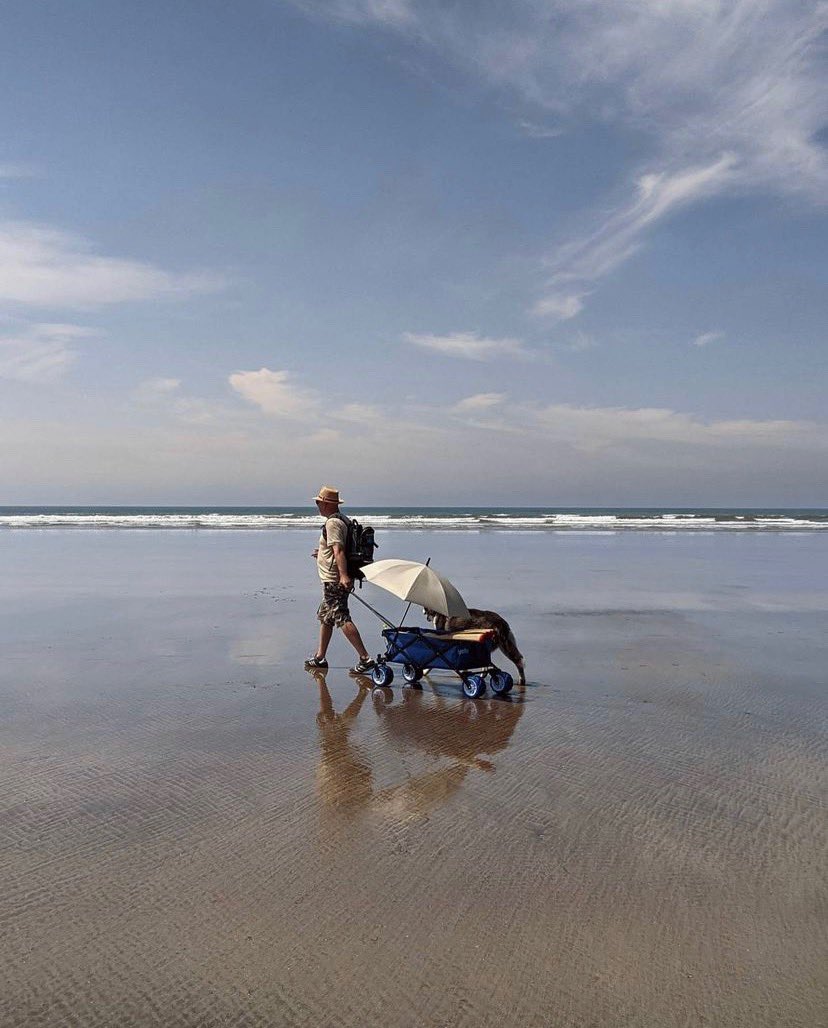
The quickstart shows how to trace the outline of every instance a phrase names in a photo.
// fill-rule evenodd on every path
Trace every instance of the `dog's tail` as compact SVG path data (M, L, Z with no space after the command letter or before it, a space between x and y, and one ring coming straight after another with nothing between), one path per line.
M513 633L510 627L508 631L508 640L510 648L520 663L523 663L523 656L520 651Z
M515 664L519 671L519 677L521 685L525 684L525 665L523 656L518 647L512 630L509 628L505 638L504 643L501 648L505 655Z

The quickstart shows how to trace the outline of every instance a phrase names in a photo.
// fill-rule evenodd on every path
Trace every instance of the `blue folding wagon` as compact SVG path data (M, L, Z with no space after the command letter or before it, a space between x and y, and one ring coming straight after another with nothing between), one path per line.
M506 694L514 687L511 675L492 664L492 653L495 648L495 633L492 629L449 631L395 625L355 593L355 597L387 626L382 632L387 650L378 656L372 675L375 686L388 686L395 676L390 664L401 664L403 679L410 684L415 684L430 670L449 670L460 677L464 694L472 699L482 696L488 684L496 694ZM456 588L443 576L430 567L430 560L424 563L393 558L366 565L362 570L362 577L408 603L402 622L413 603L421 606L427 614L440 613L447 617L469 617L469 611Z
M460 677L464 694L471 698L481 697L489 685L495 694L505 695L513 688L513 680L510 674L496 667L492 661L492 653L495 647L495 633L491 630L438 631L411 627L388 627L381 632L386 642L386 652L378 656L377 664L372 673L373 682L378 686L387 686L393 681L394 673L389 664L401 664L403 680L409 684L416 684L426 672L433 670L446 670L454 672Z

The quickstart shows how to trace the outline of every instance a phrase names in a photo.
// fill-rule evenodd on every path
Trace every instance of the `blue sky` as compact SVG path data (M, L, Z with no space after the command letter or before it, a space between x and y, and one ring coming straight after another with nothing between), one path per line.
M121 2L116 0L12 2L3 7L0 64L0 503L302 503L326 480L367 503L828 505L826 406L826 155L825 7L795 0L630 0L516 0L510 4L402 0Z

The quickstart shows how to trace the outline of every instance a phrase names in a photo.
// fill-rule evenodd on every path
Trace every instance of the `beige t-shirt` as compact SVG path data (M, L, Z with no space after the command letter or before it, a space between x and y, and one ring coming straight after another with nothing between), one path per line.
M324 526L325 530L320 536L318 545L317 566L319 577L322 582L339 583L339 572L333 550L333 544L338 543L344 548L346 544L346 537L347 531L345 522L339 516L331 516L326 521ZM327 542L324 540L327 534Z

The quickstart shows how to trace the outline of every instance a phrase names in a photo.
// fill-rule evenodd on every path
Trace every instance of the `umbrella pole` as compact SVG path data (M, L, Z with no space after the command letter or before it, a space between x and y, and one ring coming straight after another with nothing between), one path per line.
M397 627L384 616L354 592L352 591L351 595L370 610L389 628L393 629Z
M412 605L412 601L409 601L400 623L397 627L398 629L402 627L405 620ZM425 567L429 566L431 557L429 557L425 563Z

